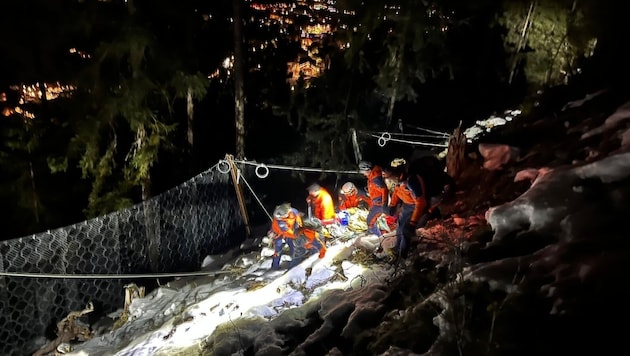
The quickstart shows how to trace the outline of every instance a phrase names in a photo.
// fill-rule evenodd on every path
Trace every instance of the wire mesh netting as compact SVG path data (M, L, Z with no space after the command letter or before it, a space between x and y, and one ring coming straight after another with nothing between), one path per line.
M230 177L215 166L181 185L131 208L69 226L16 239L0 242L0 273L37 273L42 277L14 276L0 275L0 355L29 355L38 349L35 339L55 333L57 323L72 311L83 309L90 301L103 315L123 307L125 286L130 280L95 278L48 278L55 274L122 274L185 272L198 270L205 256L222 252L240 243L245 237L245 227Z

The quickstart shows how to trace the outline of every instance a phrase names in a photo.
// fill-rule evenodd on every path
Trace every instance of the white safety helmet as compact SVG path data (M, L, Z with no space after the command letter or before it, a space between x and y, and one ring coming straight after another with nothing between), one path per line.
M362 172L369 172L372 168L373 166L371 162L367 161L361 161L359 164L359 171Z
M391 161L390 166L394 168L399 167L406 165L406 160L403 158L396 158Z
M290 204L286 203L280 205L276 207L273 214L274 218L279 219L283 219L287 217L289 215L291 208Z
M341 193L344 195L353 195L357 193L357 189L355 185L352 182L348 182L344 184L341 189Z

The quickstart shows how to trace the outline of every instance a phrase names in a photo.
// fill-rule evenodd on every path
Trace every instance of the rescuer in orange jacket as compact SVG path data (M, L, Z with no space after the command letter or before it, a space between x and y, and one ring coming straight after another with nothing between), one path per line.
M359 170L367 179L367 188L371 203L367 218L368 232L375 235L380 236L381 232L377 225L377 221L380 216L385 213L385 208L388 200L389 192L382 176L382 170L380 166L375 166L371 163L366 161L361 161L359 164Z
M340 191L338 207L339 211L357 207L362 208L369 209L371 203L369 198L363 191L359 191L355 185L351 182L346 182L342 187Z
M397 257L402 258L407 258L411 238L416 235L416 230L420 219L427 209L426 191L422 177L417 174L412 174L398 184L394 191L392 198L389 204L390 209L395 209L399 203L402 205L400 210L396 232L396 245Z
M272 259L272 269L279 269L279 267L283 246L283 242L286 242L289 248L292 261L295 255L294 241L296 238L296 232L302 225L302 219L297 209L293 208L287 203L277 206L274 211L271 227L274 240L274 253Z
M322 223L322 225L329 225L335 222L336 215L333 200L329 192L316 183L311 185L307 189L309 195L306 200L313 217L319 219Z
M295 248L295 257L291 265L292 267L300 263L309 256L314 253L318 253L320 259L324 257L326 252L325 237L322 232L322 227L321 222L317 219L304 219L302 227L298 229Z
M397 158L392 160L389 167L383 167L382 171L382 175L385 183L388 189L388 198L387 205L390 202L393 195L395 189L403 178L405 173L406 167L406 160L402 158Z

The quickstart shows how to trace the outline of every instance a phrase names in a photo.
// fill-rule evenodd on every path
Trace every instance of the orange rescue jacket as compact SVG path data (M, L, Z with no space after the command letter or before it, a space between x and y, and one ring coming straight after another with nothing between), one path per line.
M374 166L370 172L367 178L367 182L368 194L371 200L370 206L384 206L388 202L389 191L386 185L382 176L382 168L379 166Z
M368 209L371 205L371 201L366 195L361 192L356 193L351 195L346 195L340 194L339 198L339 202L338 209L341 210L346 210L346 209L358 207L361 202L366 202Z
M303 228L299 231L306 237L307 241L304 247L307 249L311 249L314 247L313 243L317 241L321 247L319 250L319 258L323 258L327 250L325 244L324 240L325 240L324 236L318 231L306 228Z
M412 225L418 224L417 223L427 207L427 201L425 195L425 191L423 179L419 176L415 175L396 186L388 207L394 207L401 203L405 206L409 207L413 206L413 211L409 223Z
M315 197L312 202L313 206L313 213L314 217L315 217L323 222L335 218L336 216L333 199L329 193L323 189L319 189L317 192Z
M272 230L278 237L295 239L296 238L295 234L298 228L302 226L302 221L301 217L296 209L292 208L287 217L280 219L274 218L272 222Z

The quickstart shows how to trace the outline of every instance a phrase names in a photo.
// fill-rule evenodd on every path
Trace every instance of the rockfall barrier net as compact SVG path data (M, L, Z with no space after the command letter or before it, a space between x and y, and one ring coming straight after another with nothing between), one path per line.
M100 313L110 313L122 307L124 302L124 285L131 281L123 279L107 279L47 278L46 274L73 274L78 275L160 273L198 271L205 256L226 251L242 242L245 237L245 227L231 177L214 167L175 188L130 208L69 226L16 239L0 242L0 272L29 273L42 274L41 278L0 275L0 355L30 355L42 344L33 341L46 335L54 335L57 323L72 311L83 309L90 301Z

